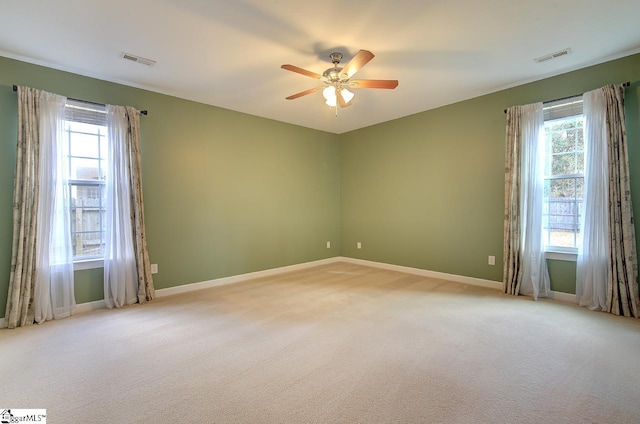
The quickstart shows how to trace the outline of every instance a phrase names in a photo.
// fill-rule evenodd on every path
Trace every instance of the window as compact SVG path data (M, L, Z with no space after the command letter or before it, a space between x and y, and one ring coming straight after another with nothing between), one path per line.
M108 152L106 118L104 107L77 101L68 100L65 110L65 134L68 151L69 193L71 217L71 238L73 249L74 261L81 261L93 259L100 259L104 257L105 234L106 192L105 188L107 173Z
M546 250L552 250L570 252L576 252L579 234L583 200L585 159L584 150L584 118L582 114L582 95L570 99L558 101L545 105L544 109L545 123L544 129L545 137L545 156L544 160L545 178L543 216L543 237Z

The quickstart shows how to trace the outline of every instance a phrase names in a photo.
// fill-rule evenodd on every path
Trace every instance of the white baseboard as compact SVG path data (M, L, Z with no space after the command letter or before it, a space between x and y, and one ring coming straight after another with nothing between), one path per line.
M78 304L76 307L75 313L81 313L88 312L93 310L106 308L106 304L104 300L97 300L99 301L95 301Z
M260 271L221 278L217 279L156 290L156 297L163 297L223 285L236 283L257 278L271 276L287 272L295 271L332 263L340 261L340 257L335 257L304 263L276 268ZM104 300L100 300L78 304L76 307L75 314L88 312L93 310L106 308L106 304ZM6 328L6 323L4 318L0 318L0 329Z
M340 261L356 264L384 269L406 273L422 276L441 279L445 280L494 289L502 290L503 286L502 282L495 281L439 272L397 265L383 263L359 259L344 257L340 257Z
M500 290L504 289L502 282L444 273L440 272L383 263L345 257L338 257L340 261L374 267L423 276L435 278L467 284ZM578 303L576 295L562 292L551 291L548 298L555 300L572 303Z
M578 304L579 302L576 295L574 294L565 293L563 292L551 291L549 297L547 298L551 299L570 303Z
M338 262L345 262L406 273L488 288L502 290L503 283L501 282L433 271L397 265L339 256L320 260L232 276L156 290L156 297L163 297L224 285L246 281L252 279L271 276ZM107 308L104 300L77 304L76 313L82 313L98 309ZM573 303L577 303L576 295L552 291L549 297L551 299ZM0 318L0 328L6 328L5 318Z
M100 300L98 301L88 302L77 305L74 314L82 313L87 312L98 309L106 308L105 300ZM7 327L5 318L0 318L0 329L3 329Z
M340 257L334 257L315 261L292 265L243 274L226 277L200 282L193 283L156 290L156 297L162 297L204 289L218 286L236 283L252 279L271 276L283 273L301 270L317 266L338 262L340 261Z

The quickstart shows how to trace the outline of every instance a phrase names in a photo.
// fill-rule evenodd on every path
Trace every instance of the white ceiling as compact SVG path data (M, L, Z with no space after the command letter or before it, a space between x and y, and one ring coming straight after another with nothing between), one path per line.
M286 0L55 0L3 0L0 5L0 55L125 84L246 113L335 133L342 133L634 53L640 52L640 0L430 0L325 0L317 2ZM290 101L284 97L317 86L319 81L280 69L281 64L291 64L319 73L330 67L329 53L336 50L344 54L343 64L360 49L370 50L377 56L355 76L361 79L399 79L399 86L394 90L358 89L352 107L338 110L338 116L324 104L321 92ZM570 55L537 65L532 59L569 47L573 50ZM120 58L122 51L158 61L151 68Z

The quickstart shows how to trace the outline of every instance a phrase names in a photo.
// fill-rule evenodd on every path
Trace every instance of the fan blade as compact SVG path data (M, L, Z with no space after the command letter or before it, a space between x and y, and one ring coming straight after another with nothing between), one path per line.
M349 86L353 88L368 88L389 89L395 89L398 85L398 80L349 80Z
M296 99L303 96L314 93L325 88L324 86L320 86L294 94L285 98L288 100L291 100Z
M347 103L344 98L341 91L337 87L335 93L336 91L337 102L340 106L340 107L344 108L350 106L351 106L352 102Z
M348 75L348 78L350 78L372 59L374 58L374 54L369 51L365 50L360 50L347 64L341 71L341 76L344 74Z
M293 65L286 64L281 66L282 69L288 70L294 72L313 78L318 79L323 79L324 77L323 76L313 72L304 69Z

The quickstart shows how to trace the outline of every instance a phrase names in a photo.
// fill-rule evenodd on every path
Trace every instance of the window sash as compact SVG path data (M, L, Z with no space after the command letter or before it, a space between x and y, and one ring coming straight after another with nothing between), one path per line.
M70 213L71 227L70 231L74 250L74 261L78 261L90 259L103 258L104 254L105 239L104 222L106 210L104 190L106 185L104 181L81 181L73 180L69 182L69 197L71 204ZM77 194L77 188L83 187L98 188L97 204L73 204L74 198L72 194L75 186ZM93 223L97 221L97 229L94 225L85 229L85 213L94 214L97 212L97 219L93 219ZM98 245L98 252L84 252L86 244L91 240L97 241L93 245ZM95 238L84 237L92 234L99 236ZM79 252L78 242L82 244L81 251Z
M545 186L552 181L567 180L573 180L573 196L564 198L552 198L547 194L544 199L543 214L543 233L545 250L577 252L577 243L580 231L580 222L582 211L583 198L578 196L578 180L584 180L584 174L575 174L568 176L554 176L549 178L545 178ZM557 243L558 238L562 237L561 233L570 233L572 236L564 235L572 238L572 247ZM571 209L571 213L566 213L565 208Z
M545 196L543 206L543 231L545 251L572 253L577 253L577 244L580 231L580 222L582 211L583 198L578 196L579 179L584 181L584 172L577 172L561 174L551 174L553 161L551 162L554 157L573 155L577 162L580 155L584 155L583 150L579 149L578 139L576 139L572 150L553 153L554 149L545 149L545 168L549 174L545 175ZM573 118L581 119L583 115L583 102L582 95L545 103L543 111L545 126L555 121ZM551 198L551 192L546 190L551 190L551 184L555 181L564 181L562 180L573 181L573 192L570 197L562 198ZM573 171L579 171L585 169L576 162ZM569 243L564 237L572 239L571 247L561 245ZM576 126L576 130L585 126Z
M106 159L104 147L106 132L101 128L95 128L95 132L88 128L74 128L73 123L88 124L92 126L101 127L106 126L106 106L68 99L65 109L66 129L68 148L67 164L71 178L68 182L71 226L70 231L74 251L72 256L75 263L104 257L105 236L104 225L106 211L105 180ZM71 146L79 147L84 140L95 142L96 148L85 150L81 147L74 152ZM74 165L79 166L84 172L73 175ZM88 193L87 189L98 190L95 194Z

